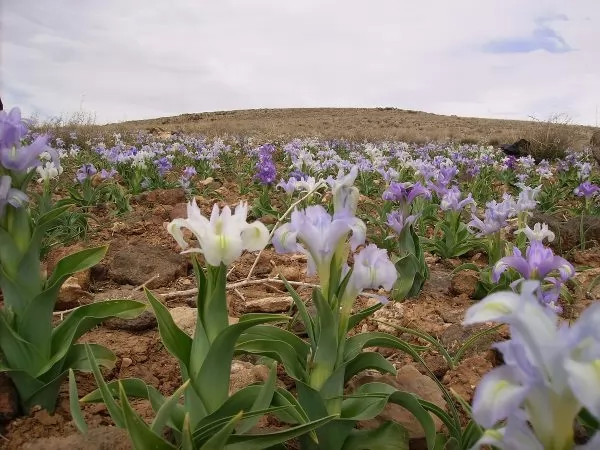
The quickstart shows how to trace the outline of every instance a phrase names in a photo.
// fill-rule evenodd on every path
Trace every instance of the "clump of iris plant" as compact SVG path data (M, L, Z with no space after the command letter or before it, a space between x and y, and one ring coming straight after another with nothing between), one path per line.
M517 231L527 237L529 243L524 257L518 247L513 247L513 255L502 257L494 266L492 272L492 281L498 282L502 273L509 269L515 271L523 277L512 284L516 288L525 280L538 280L541 284L536 293L540 303L559 313L563 311L558 302L562 285L576 274L572 264L565 259L554 254L552 250L544 245L543 240L553 241L555 236L553 232L549 230L546 224L536 223L533 229L526 227ZM556 271L559 276L552 276Z
M504 356L504 364L493 369L484 376L476 388L473 400L472 413L476 422L486 429L481 438L473 448L479 448L483 445L492 445L498 448L514 450L521 449L570 449L591 450L600 448L600 434L596 433L585 445L576 446L574 440L574 423L584 407L597 421L600 417L600 372L598 368L600 361L600 303L594 303L583 312L577 321L570 326L560 322L556 312L540 304L538 294L541 285L538 280L522 282L520 292L498 292L490 295L470 308L465 315L464 325L492 322L498 322L510 325L511 339L494 345Z
M585 220L585 216L590 214L593 203L593 199L600 191L600 187L592 183L588 180L586 180L573 190L574 194L582 199L582 202L580 216L580 246L582 250L585 249L586 242L584 224Z
M395 285L392 295L395 300L401 300L415 296L420 292L429 275L429 271L426 263L422 246L414 228L415 221L419 218L419 213L413 213L413 201L419 197L430 199L431 195L430 191L418 182L414 184L408 183L392 182L384 192L382 198L398 207L387 215L387 224L397 235L390 239L391 245L392 259L400 276Z

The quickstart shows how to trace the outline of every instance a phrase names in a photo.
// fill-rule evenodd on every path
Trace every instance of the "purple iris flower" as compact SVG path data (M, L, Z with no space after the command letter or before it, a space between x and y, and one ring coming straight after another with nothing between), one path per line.
M195 168L190 166L186 167L185 166L182 177L188 180L192 178L193 176L197 174L197 172Z
M329 276L323 278L323 274L329 271L329 266L334 253L342 240L351 232L352 234L349 241L353 251L365 242L366 234L366 226L360 219L348 216L333 217L320 205L313 205L301 211L296 210L292 213L290 222L283 225L277 229L273 236L272 243L278 253L304 252L308 257L308 274L313 275L319 271L322 281Z
M526 252L525 258L517 247L513 247L513 255L501 258L494 266L492 273L492 281L496 282L500 279L500 275L510 267L517 271L527 280L544 280L552 271L558 271L563 282L572 277L575 273L574 267L565 259L559 256L554 255L552 249L545 247L541 241L534 240L530 242Z
M276 176L276 167L273 160L273 154L275 151L275 146L271 144L263 144L258 150L258 161L255 167L256 169L256 173L255 177L261 184L268 185L274 183Z
M409 215L405 217L402 211L397 210L392 212L387 215L387 225L391 227L397 234L401 234L404 229L409 226L413 225L416 220L418 219L418 215Z
M86 179L90 178L97 173L97 170L93 164L85 164L79 168L76 173L76 179L79 183L83 183Z
M172 168L172 164L167 157L163 157L158 160L154 162L161 177L165 176L166 173Z
M45 135L37 137L29 146L24 146L14 145L10 147L4 147L0 148L0 163L7 169L21 172L25 172L29 169L37 166L41 164L38 158L42 153L47 152L50 154L53 162L58 163L58 155L56 151L48 146L49 137Z
M0 111L0 148L10 148L19 144L21 140L27 133L27 126L21 118L21 112L19 108L14 108L8 113L5 111Z
M387 201L394 201L409 205L411 204L416 197L421 196L430 199L431 195L430 191L419 182L412 185L409 183L392 182L383 194L382 198Z
M23 206L29 199L27 195L20 190L11 187L12 181L12 177L5 175L0 178L0 217L4 216L5 207L9 204L17 208Z
M117 174L117 171L113 168L111 168L110 171L105 170L107 169L102 169L100 173L100 177L104 180L110 179L111 178Z
M455 211L460 211L468 205L472 205L472 210L475 208L476 204L470 192L467 197L460 201L461 196L461 192L457 186L453 186L446 191L441 200L440 205L440 209L444 211L450 210Z
M600 189L597 185L593 184L589 181L582 182L576 189L575 187L574 193L578 196L588 199L595 195Z

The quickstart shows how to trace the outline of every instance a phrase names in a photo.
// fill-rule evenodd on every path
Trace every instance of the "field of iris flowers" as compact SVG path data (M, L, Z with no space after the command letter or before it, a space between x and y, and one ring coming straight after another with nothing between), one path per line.
M14 110L0 113L0 291L0 444L1 448L314 449L467 449L489 444L503 449L544 449L599 448L600 392L600 310L596 301L600 292L600 171L587 150L564 149L562 158L507 157L499 148L471 144L299 139L266 142L232 137L209 138L192 134L133 132L82 137L75 132L41 134Z

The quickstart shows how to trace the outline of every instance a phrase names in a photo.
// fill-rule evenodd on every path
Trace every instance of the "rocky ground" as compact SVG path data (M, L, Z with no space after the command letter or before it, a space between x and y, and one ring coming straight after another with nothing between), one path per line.
M69 280L63 288L55 317L57 323L69 309L81 304L119 298L130 298L145 301L142 287L147 286L169 308L176 322L189 333L193 332L195 316L193 288L195 284L188 256L180 255L177 244L164 228L165 222L185 215L185 199L181 190L163 190L139 196L133 204L133 211L119 221L107 220L100 209L95 212L99 220L88 242L51 251L45 263L45 270L50 271L61 257L79 248L109 243L108 255L98 266ZM399 334L391 325L419 329L437 338L452 353L473 334L492 325L466 328L460 325L466 310L474 301L470 299L476 280L475 275L464 272L452 277L451 270L465 260L441 261L432 256L427 256L431 275L419 297L400 303L389 303L371 318L359 324L356 331L379 330ZM0 378L0 449L131 449L125 432L114 427L105 406L101 404L83 405L84 416L91 429L87 436L80 435L71 421L67 383L62 388L57 412L52 416L41 410L20 417L10 384L2 374ZM177 362L162 346L153 314L149 310L134 320L111 319L85 335L81 341L100 343L114 351L118 358L115 369L103 373L107 380L130 377L141 378L167 395L172 393L181 383ZM508 337L506 328L500 328L471 347L454 369L450 369L442 356L433 349L422 354L434 376L469 402L480 378L499 362L496 354L490 347L493 342ZM293 303L282 285L276 282L258 281L227 290L232 322L245 312L289 312ZM425 367L398 351L380 348L380 352L398 367L398 375L385 377L387 382L445 407L444 399ZM315 279L306 276L306 260L300 255L278 255L271 248L264 251L252 274L251 280L274 279L281 270L288 280L308 284L297 288L301 296L308 300ZM577 266L594 267L576 275L584 288L574 290L575 303L565 308L567 317L575 317L592 299L600 297L600 286L589 294L587 287L600 272L600 249L596 247L582 252L574 252L569 259ZM266 368L244 358L233 362L231 385L232 392L246 385L266 378ZM395 419L410 429L412 448L417 448L422 434L419 426L404 409L390 405L377 420ZM245 281L257 255L246 253L230 270L228 283ZM97 388L91 375L78 373L77 380L80 396ZM153 417L149 402L135 401L134 408L145 418ZM198 199L205 214L209 212L214 199ZM370 373L351 380L350 386L369 381ZM221 192L228 203L234 204L238 199L228 197L226 185ZM428 344L404 333L405 340L423 345ZM276 427L277 423L266 420L260 425L264 428ZM469 258L476 263L484 263L482 256L477 254ZM294 385L282 375L280 382L292 389ZM361 308L373 300L360 298Z

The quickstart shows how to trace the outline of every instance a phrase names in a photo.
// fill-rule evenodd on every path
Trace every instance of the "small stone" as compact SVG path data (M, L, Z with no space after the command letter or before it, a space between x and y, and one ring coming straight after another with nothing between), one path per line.
M275 267L271 272L271 277L275 277L279 275L283 277L288 281L300 281L301 272L300 268L296 266L285 266L283 267Z
M258 299L250 300L246 302L245 307L246 312L267 312L271 313L280 312L285 312L289 310L293 304L293 300L291 296L281 296L279 297L267 297Z
M93 295L82 288L79 281L76 277L72 276L65 280L59 291L56 304L54 309L57 311L65 310L92 303L93 299Z
M374 313L372 317L378 320L376 324L378 331L395 335L399 332L393 327L380 322L381 321L390 323L391 325L402 326L404 313L404 307L402 303L396 302L389 302Z
M133 331L143 331L157 327L157 320L147 298L145 292L125 289L112 289L96 294L94 298L94 302L98 302L110 300L124 300L126 299L139 301L147 305L146 310L136 317L130 319L114 318L107 319L103 323L104 326L111 329L117 329ZM155 297L161 301L161 296L155 293Z
M191 337L193 337L195 330L197 319L197 309L190 307L183 306L181 307L177 307L170 309L170 313L176 325ZM239 322L239 319L235 317L229 317L229 325L235 324Z
M449 290L450 294L458 296L459 295L464 294L471 298L472 298L476 291L479 278L474 271L466 270L461 272L454 275L451 281L451 285Z
M251 384L259 382L264 382L268 378L269 372L268 368L263 365L254 365L251 363L243 361L233 360L231 368L231 374L229 396L238 391Z
M123 357L121 363L121 367L124 368L131 366L133 363L133 362L130 358L126 357Z

